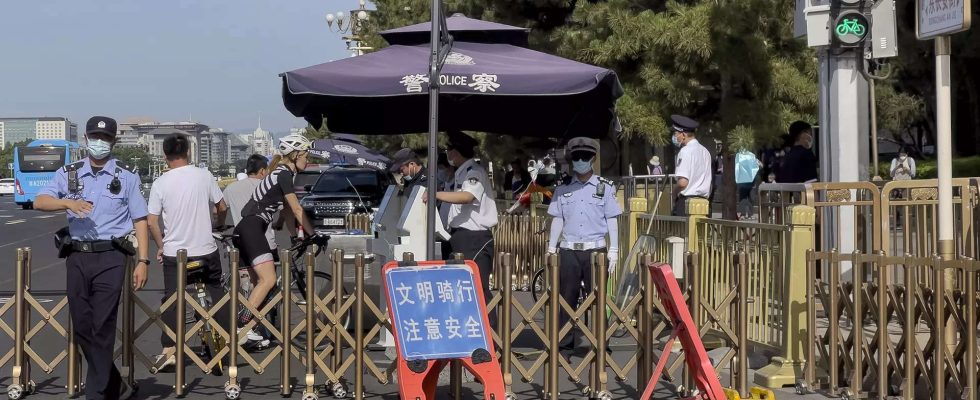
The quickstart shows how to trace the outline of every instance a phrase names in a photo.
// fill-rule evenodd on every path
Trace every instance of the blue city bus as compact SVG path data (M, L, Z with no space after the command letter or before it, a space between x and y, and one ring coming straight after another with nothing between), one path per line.
M65 165L79 160L82 156L82 151L77 143L64 140L34 140L26 146L15 147L13 161L15 184L14 198L16 203L24 209L30 209L38 192L50 183L58 169Z

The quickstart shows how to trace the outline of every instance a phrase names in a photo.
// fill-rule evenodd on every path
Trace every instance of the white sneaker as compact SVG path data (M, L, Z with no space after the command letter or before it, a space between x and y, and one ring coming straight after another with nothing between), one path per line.
M154 361L154 365L158 365L157 370L163 372L167 369L175 366L176 362L175 355L171 354L161 354L156 356ZM166 361L160 362L166 357Z
M244 335L239 338L239 346L244 345L249 342L259 342L265 339L260 335L253 329L249 331Z

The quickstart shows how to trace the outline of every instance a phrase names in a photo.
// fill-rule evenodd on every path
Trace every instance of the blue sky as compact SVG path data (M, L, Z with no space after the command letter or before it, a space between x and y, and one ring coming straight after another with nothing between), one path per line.
M91 115L102 114L122 120L131 117L150 117L159 121L187 120L191 115L195 121L237 132L254 129L261 116L263 128L278 132L306 124L288 113L282 105L279 73L348 56L339 35L328 31L324 18L325 13L357 8L355 0L0 0L0 116L66 116L82 125Z

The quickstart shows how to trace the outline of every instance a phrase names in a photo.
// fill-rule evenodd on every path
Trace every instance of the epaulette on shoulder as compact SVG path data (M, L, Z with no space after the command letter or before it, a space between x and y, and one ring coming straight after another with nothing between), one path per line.
M81 168L84 164L84 161L79 161L74 163L66 165L63 167L63 171L67 173L67 172L76 171Z
M123 161L117 159L115 164L117 168L119 168L127 171L131 173L135 173L133 166Z
M596 178L601 182L607 184L611 186L615 186L615 182L609 179L599 176Z

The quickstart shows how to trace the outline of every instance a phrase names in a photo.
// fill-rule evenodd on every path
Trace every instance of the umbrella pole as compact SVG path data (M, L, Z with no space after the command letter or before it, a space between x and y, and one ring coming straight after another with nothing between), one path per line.
M439 57L441 49L441 41L440 32L442 13L441 0L432 0L430 40L431 49L429 69L429 96L430 100L429 119L428 165L427 172L429 176L427 180L427 213L426 246L428 259L435 259L435 229L437 180L433 174L437 169L437 159L438 155L437 142L439 114L439 94L440 90L439 77L441 67Z

